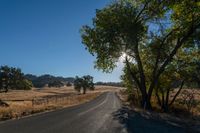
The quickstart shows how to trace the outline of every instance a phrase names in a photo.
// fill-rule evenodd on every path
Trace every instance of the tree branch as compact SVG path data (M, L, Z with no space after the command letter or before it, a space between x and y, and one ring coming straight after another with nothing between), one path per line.
M141 10L136 17L135 21L136 19L136 23L138 19L139 20L141 14L143 13L147 6L150 1L149 0L147 1L146 2Z
M136 41L135 50L134 48L136 62L137 62L140 75L140 79L141 87L142 90L145 94L146 96L146 78L144 74L143 64L142 63L139 52L138 47L138 43L136 39Z
M174 56L177 52L178 50L187 40L195 31L196 29L200 27L200 23L199 23L194 27L195 26L191 26L191 27L186 34L182 39L178 38L177 41L176 45L170 54L164 62L163 64L158 71L157 76L156 74L155 78L151 84L149 88L148 95L150 98L154 87L158 80L160 76L164 71L167 65L170 63Z

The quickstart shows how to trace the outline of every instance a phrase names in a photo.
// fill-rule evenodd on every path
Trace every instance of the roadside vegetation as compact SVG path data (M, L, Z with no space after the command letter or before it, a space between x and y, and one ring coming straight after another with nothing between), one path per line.
M146 110L158 110L165 112L175 111L180 112L186 110L191 113L195 112L200 112L200 99L199 95L200 81L200 2L191 0L172 1L166 0L121 0L114 2L102 9L96 11L96 17L93 18L92 26L84 25L81 30L82 41L88 51L96 57L95 67L102 70L105 72L111 72L117 66L116 63L123 58L124 64L123 74L121 78L127 89L126 92L128 95L128 100Z

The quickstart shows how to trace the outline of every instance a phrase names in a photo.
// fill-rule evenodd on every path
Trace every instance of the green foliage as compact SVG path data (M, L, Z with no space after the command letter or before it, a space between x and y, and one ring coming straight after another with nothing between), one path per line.
M131 54L132 56L132 48L133 50L136 44L135 40L142 40L147 29L144 24L140 21L135 21L137 12L136 8L132 5L128 3L124 2L120 3L121 2L113 4L101 10L97 10L96 13L96 18L93 19L93 27L85 26L84 25L81 31L83 44L84 43L85 44L91 54L95 54L97 57L95 68L101 69L106 72L110 72L116 66L115 64L123 53L123 52L127 52Z
M93 77L89 75L85 76L84 76L80 78L81 77L76 76L75 80L74 81L74 89L78 91L79 92L80 92L82 88L83 89L83 93L84 95L86 93L86 89L93 90L94 90L94 88Z
M162 92L162 97L164 96L168 103L169 90L172 88L173 81L189 81L191 75L190 73L194 71L194 68L190 66L191 62L199 61L199 51L195 52L198 47L199 49L200 21L200 5L198 1L184 0L173 1L163 0L134 0L136 1L128 0L119 0L111 4L100 10L96 10L96 16L93 20L93 26L83 26L81 31L83 43L91 54L96 56L95 68L101 69L105 72L111 72L116 67L116 63L124 53L126 57L124 73L122 77L126 86L130 89L135 87L139 89L142 97L141 100L141 105L145 108L151 108L151 97L153 93L157 89L159 93ZM187 57L187 54L192 54L192 56Z
M79 92L81 91L82 85L82 80L84 79L77 77L79 76L76 76L74 82L74 89Z
M123 70L123 75L121 75L121 80L122 80L125 87L127 88L128 92L130 92L131 93L133 89L134 88L138 88L137 84L135 82L131 76L130 72L127 67L126 65ZM130 64L131 66L131 70L134 71L136 69L134 65L135 64Z
M58 87L59 88L64 86L64 84L60 81L56 80L58 81L53 81L48 84L48 87Z
M28 81L28 80L24 78L24 74L21 71L21 69L12 67L5 66L1 66L0 69L0 90L6 92L8 91L8 89L25 90L30 90L32 87L33 86L31 81Z
M31 89L33 86L32 82L26 79L21 80L23 81L19 81L16 83L16 87L13 88L15 89L16 88L18 90L31 90Z

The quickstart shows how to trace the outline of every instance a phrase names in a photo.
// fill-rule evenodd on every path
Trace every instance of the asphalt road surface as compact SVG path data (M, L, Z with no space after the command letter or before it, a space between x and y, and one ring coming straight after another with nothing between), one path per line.
M136 113L130 113L126 108L122 107L120 101L114 92L108 92L103 94L95 99L87 103L80 105L72 107L51 112L37 115L30 117L24 118L17 120L13 120L0 123L0 133L161 133L159 132L166 133L168 132L173 133L182 133L186 132L184 129L178 126L171 125L164 122L147 119L143 117Z

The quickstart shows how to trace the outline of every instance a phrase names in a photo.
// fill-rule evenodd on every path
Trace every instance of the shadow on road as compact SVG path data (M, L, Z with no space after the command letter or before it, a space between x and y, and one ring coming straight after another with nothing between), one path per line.
M135 112L126 107L123 107L117 111L113 113L114 119L119 121L126 129L128 133L194 133L194 131L192 131L183 126L181 123L174 122L166 120L152 118L150 115L143 114L141 113Z

